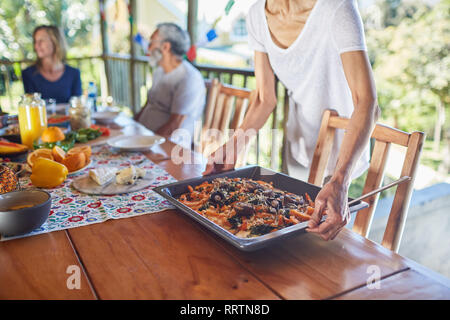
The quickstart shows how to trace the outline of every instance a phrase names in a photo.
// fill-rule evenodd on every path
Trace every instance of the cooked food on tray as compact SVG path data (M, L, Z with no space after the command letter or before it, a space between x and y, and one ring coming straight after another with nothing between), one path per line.
M248 238L259 236L302 222L309 220L311 215L314 211L314 203L307 193L301 196L274 188L272 184L262 181L243 178L216 178L210 182L206 182L194 187L188 186L189 192L182 194L178 200L198 213L239 237Z

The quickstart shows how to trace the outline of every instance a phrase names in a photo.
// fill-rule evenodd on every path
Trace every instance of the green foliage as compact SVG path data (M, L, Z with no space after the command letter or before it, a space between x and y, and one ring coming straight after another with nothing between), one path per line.
M44 24L51 24L59 26L64 33L68 49L68 64L81 69L82 87L86 89L89 81L93 81L98 84L100 83L100 68L104 65L95 61L84 60L79 62L69 59L72 57L89 56L101 54L100 36L94 39L93 29L98 23L98 0L80 0L76 1L64 0L60 1L52 0L2 0L0 8L0 59L15 60L35 60L35 55L32 42L32 34L35 27ZM22 82L16 81L9 83L8 97L0 97L0 105L4 111L16 113L18 99L23 93ZM28 65L16 63L12 66L15 74L20 78L21 70Z
M91 50L95 50L99 54L98 46L86 46L91 42L92 34L92 29L96 22L98 14L98 6L97 1L91 0L80 0L76 1L64 0L59 1L53 0L2 0L0 11L0 49L0 58L5 58L11 60L34 59L34 55L32 41L32 34L35 27L42 24L53 24L59 26L64 32L69 49L69 56L73 53L80 55L92 54Z
M436 120L436 105L442 103L447 110L450 102L448 85L450 78L450 59L449 55L450 47L450 1L441 1L431 9L419 2L415 4L414 10L410 9L410 15L404 15L401 20L390 19L385 25L392 25L384 29L372 29L367 31L367 40L377 86L378 99L382 112L383 121L405 131L420 130L432 135ZM387 1L395 4L393 8L399 10L398 1ZM397 17L391 13L391 18ZM395 20L398 25L393 25Z

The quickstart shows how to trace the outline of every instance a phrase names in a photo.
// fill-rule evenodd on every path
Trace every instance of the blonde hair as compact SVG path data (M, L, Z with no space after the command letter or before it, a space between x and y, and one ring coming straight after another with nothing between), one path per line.
M54 47L54 57L63 62L65 62L66 58L66 42L64 37L62 33L59 28L53 25L42 25L35 28L33 32L33 46L35 41L35 34L40 30L45 30L49 36L52 43ZM41 65L41 60L38 56L35 64Z

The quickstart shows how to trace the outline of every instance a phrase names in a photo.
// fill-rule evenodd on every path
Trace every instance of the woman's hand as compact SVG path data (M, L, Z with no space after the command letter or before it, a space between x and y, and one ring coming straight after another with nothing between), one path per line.
M348 186L332 179L326 184L324 186L315 199L315 208L308 225L307 232L316 233L321 236L322 239L326 240L333 240L342 229L349 221L350 215L348 204ZM323 215L326 215L326 220L320 223Z
M226 171L233 170L236 164L238 156L241 152L245 152L245 149L249 142L252 137L251 135L245 135L241 130L237 130L227 143L226 143L220 147L209 156L205 171L202 173L205 175ZM257 133L253 131L254 135Z
M234 169L235 165L235 161L231 162L226 159L227 156L225 151L226 149L226 145L222 146L209 156L207 164L204 173L203 171L203 175L207 175L217 173ZM228 142L229 143L232 141Z

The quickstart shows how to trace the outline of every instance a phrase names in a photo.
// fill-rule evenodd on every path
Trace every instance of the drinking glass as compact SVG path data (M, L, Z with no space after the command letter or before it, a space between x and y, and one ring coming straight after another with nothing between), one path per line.
M27 146L31 149L33 149L33 142L39 139L43 132L47 127L47 118L45 102L41 97L40 93L34 93L32 94L26 94L22 96L20 102L19 101L18 114L19 126L22 143Z

